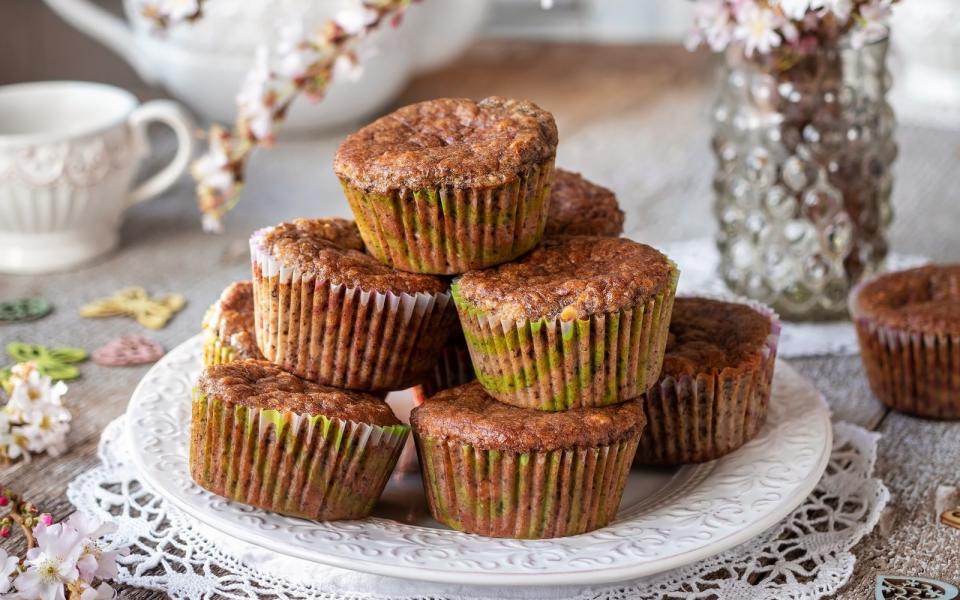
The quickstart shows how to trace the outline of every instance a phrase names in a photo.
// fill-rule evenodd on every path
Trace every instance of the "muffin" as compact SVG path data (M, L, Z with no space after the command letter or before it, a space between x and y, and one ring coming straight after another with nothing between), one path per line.
M857 330L863 364L872 390L881 402L894 410L922 417L945 419L960 419L960 264L934 265L883 275L861 284L851 293L850 310Z
M219 298L207 311L202 322L203 344L203 366L223 364L240 359L264 359L257 345L254 324L253 288L251 281L239 281L231 284L222 292Z
M674 303L669 336L660 381L645 394L648 427L637 451L637 463L655 465L677 465L709 461L730 453L755 437L766 420L768 409L780 328L779 320L774 312L760 304L732 302L700 297L677 297Z
M446 281L438 277L401 272L385 266L366 253L354 222L342 219L301 219L257 231L251 239L257 343L265 358L307 380L343 388L370 391L403 389L420 382L433 366L456 317Z
M461 385L475 380L475 373L462 329L458 323L441 352L437 363L420 385L414 387L414 395L418 403L440 391Z
M544 236L569 235L588 235L612 237L619 237L623 232L625 214L619 207L616 197L611 190L588 181L579 174L561 169L556 169L551 191L548 213Z
M229 499L284 514L320 520L353 519L369 515L395 465L410 428L401 424L383 401L364 393L342 390L305 381L265 361L241 360L206 368L198 380L192 405L190 464L192 477L200 486Z
M477 102L467 99L437 99L407 106L379 119L346 138L337 151L334 165L369 252L383 263L405 271L438 274L457 274L506 262L532 249L541 239L546 220L550 186L558 138L554 117L531 102L492 97Z
M554 414L503 405L487 394L479 383L475 382L445 390L414 409L411 418L430 510L437 520L457 530L494 537L547 538L580 534L605 526L616 514L645 421L641 402L630 402L610 407L575 409Z
M546 239L539 247L517 261L491 269L469 272L453 282L452 290L479 382L499 401L521 407L550 411L614 404L640 397L657 379L661 367L679 270L667 257L651 247L621 238L573 236Z

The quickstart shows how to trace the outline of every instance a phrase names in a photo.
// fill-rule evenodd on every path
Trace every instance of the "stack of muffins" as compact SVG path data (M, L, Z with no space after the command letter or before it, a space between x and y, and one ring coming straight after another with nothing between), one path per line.
M621 236L624 216L612 192L554 166L558 134L552 115L529 102L493 97L484 100L440 99L404 107L349 136L336 152L335 169L356 219L303 219L254 232L251 240L252 282L232 283L203 319L205 370L194 392L191 469L199 485L230 498L279 512L318 519L360 518L369 514L394 466L410 427L399 422L382 399L386 392L418 385L420 404L410 415L427 498L433 517L455 529L497 537L540 538L574 535L605 526L616 513L632 463L674 465L715 459L751 440L766 418L779 327L775 314L759 305L702 298L674 298L679 270L664 254Z

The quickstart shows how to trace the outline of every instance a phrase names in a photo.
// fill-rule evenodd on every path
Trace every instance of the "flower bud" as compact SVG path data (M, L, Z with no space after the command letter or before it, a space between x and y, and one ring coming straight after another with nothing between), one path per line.
M45 513L40 515L38 519L40 523L44 524L45 526L49 526L53 524L53 517L49 514Z

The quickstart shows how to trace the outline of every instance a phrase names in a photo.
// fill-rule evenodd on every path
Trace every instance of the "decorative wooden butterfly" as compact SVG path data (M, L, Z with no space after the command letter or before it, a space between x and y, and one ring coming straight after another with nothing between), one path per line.
M960 529L960 507L955 507L957 508L950 509L942 513L940 517L942 523L953 528Z
M49 314L52 310L52 306L45 298L39 297L27 297L8 301L0 302L0 323L10 323L35 320L43 317Z
M957 587L949 583L933 579L917 577L886 575L877 575L875 594L875 600L950 600L958 598L960 591Z
M81 308L80 314L84 317L132 316L143 326L152 329L159 329L165 326L172 316L186 305L186 300L182 295L173 294L155 298L151 298L142 287L131 287L119 291L110 297L97 300Z
M6 352L15 363L28 362L35 363L40 374L50 377L55 380L71 380L80 377L80 370L74 365L87 359L87 352L79 348L67 347L49 348L43 345L12 342L6 346ZM0 371L0 383L5 388L10 375L8 367Z
M165 352L162 346L158 343L145 337L137 335L120 336L112 340L92 353L93 360L98 364L106 366L128 366L154 362L163 356Z

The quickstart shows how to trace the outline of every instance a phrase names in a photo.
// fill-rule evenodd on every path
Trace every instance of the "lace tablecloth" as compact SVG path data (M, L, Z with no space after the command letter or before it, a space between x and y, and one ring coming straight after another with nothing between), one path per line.
M71 481L67 495L78 509L115 520L120 527L110 543L130 547L130 554L122 560L119 581L139 587L161 590L176 599L253 599L264 595L281 600L306 599L340 600L381 599L434 600L441 598L477 600L519 598L617 600L670 597L687 600L717 597L739 600L809 599L834 594L851 576L855 559L850 549L873 528L888 499L887 488L873 475L878 435L851 424L835 424L833 452L824 477L806 501L785 520L752 541L704 561L659 576L608 586L537 588L486 588L435 585L352 572L283 556L228 538L172 507L139 482L135 469L127 462L122 416L105 429L99 449L101 465Z

